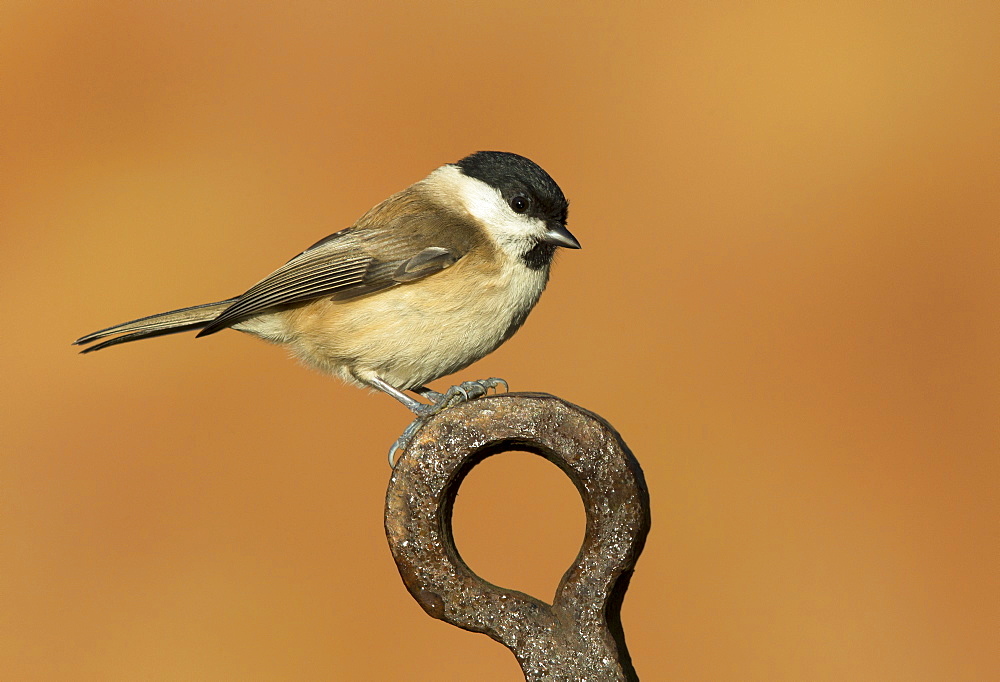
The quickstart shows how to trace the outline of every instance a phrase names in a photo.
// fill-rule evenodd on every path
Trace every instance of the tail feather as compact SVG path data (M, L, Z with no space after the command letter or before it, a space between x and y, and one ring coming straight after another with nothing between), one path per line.
M207 325L236 300L228 300L189 307L140 318L91 333L76 340L74 345L85 345L110 336L115 337L80 351L86 353L123 343L146 338L200 329Z

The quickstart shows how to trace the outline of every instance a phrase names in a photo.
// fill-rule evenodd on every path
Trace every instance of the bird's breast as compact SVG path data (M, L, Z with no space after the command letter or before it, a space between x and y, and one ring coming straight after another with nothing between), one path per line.
M519 327L538 300L546 283L549 269L533 270L514 260L488 263L467 256L446 270L423 279L354 299L335 301L327 297L275 315L269 323L262 318L258 325L284 328L270 339L288 345L304 362L357 383L365 383L374 375L401 389L415 388L465 367L494 350Z

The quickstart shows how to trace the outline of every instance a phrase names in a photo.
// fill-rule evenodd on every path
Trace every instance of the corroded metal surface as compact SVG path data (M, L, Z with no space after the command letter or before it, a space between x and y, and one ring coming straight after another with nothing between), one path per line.
M637 680L620 623L620 605L650 525L648 494L640 467L616 431L600 417L551 395L523 393L484 397L446 410L430 419L415 435L394 468L387 494L385 524L391 550L406 588L429 615L468 630L484 633L508 647L518 659L526 680ZM472 467L490 455L513 449L532 451L555 463L572 479L583 499L587 520L586 536L576 561L564 575L552 606L526 594L491 585L472 572L460 557L452 537L451 514L460 482Z

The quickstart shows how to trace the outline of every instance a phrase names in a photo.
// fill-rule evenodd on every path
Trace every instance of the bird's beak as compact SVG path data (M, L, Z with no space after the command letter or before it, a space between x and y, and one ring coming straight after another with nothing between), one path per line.
M581 249L579 241L562 225L553 223L549 223L547 231L541 237L541 241L556 246L575 249Z

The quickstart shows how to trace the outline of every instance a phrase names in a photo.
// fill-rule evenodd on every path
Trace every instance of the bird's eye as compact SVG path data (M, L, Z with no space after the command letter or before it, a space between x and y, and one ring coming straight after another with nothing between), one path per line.
M509 203L513 211L519 214L525 213L530 208L530 200L526 197L522 195L517 195L512 198Z

